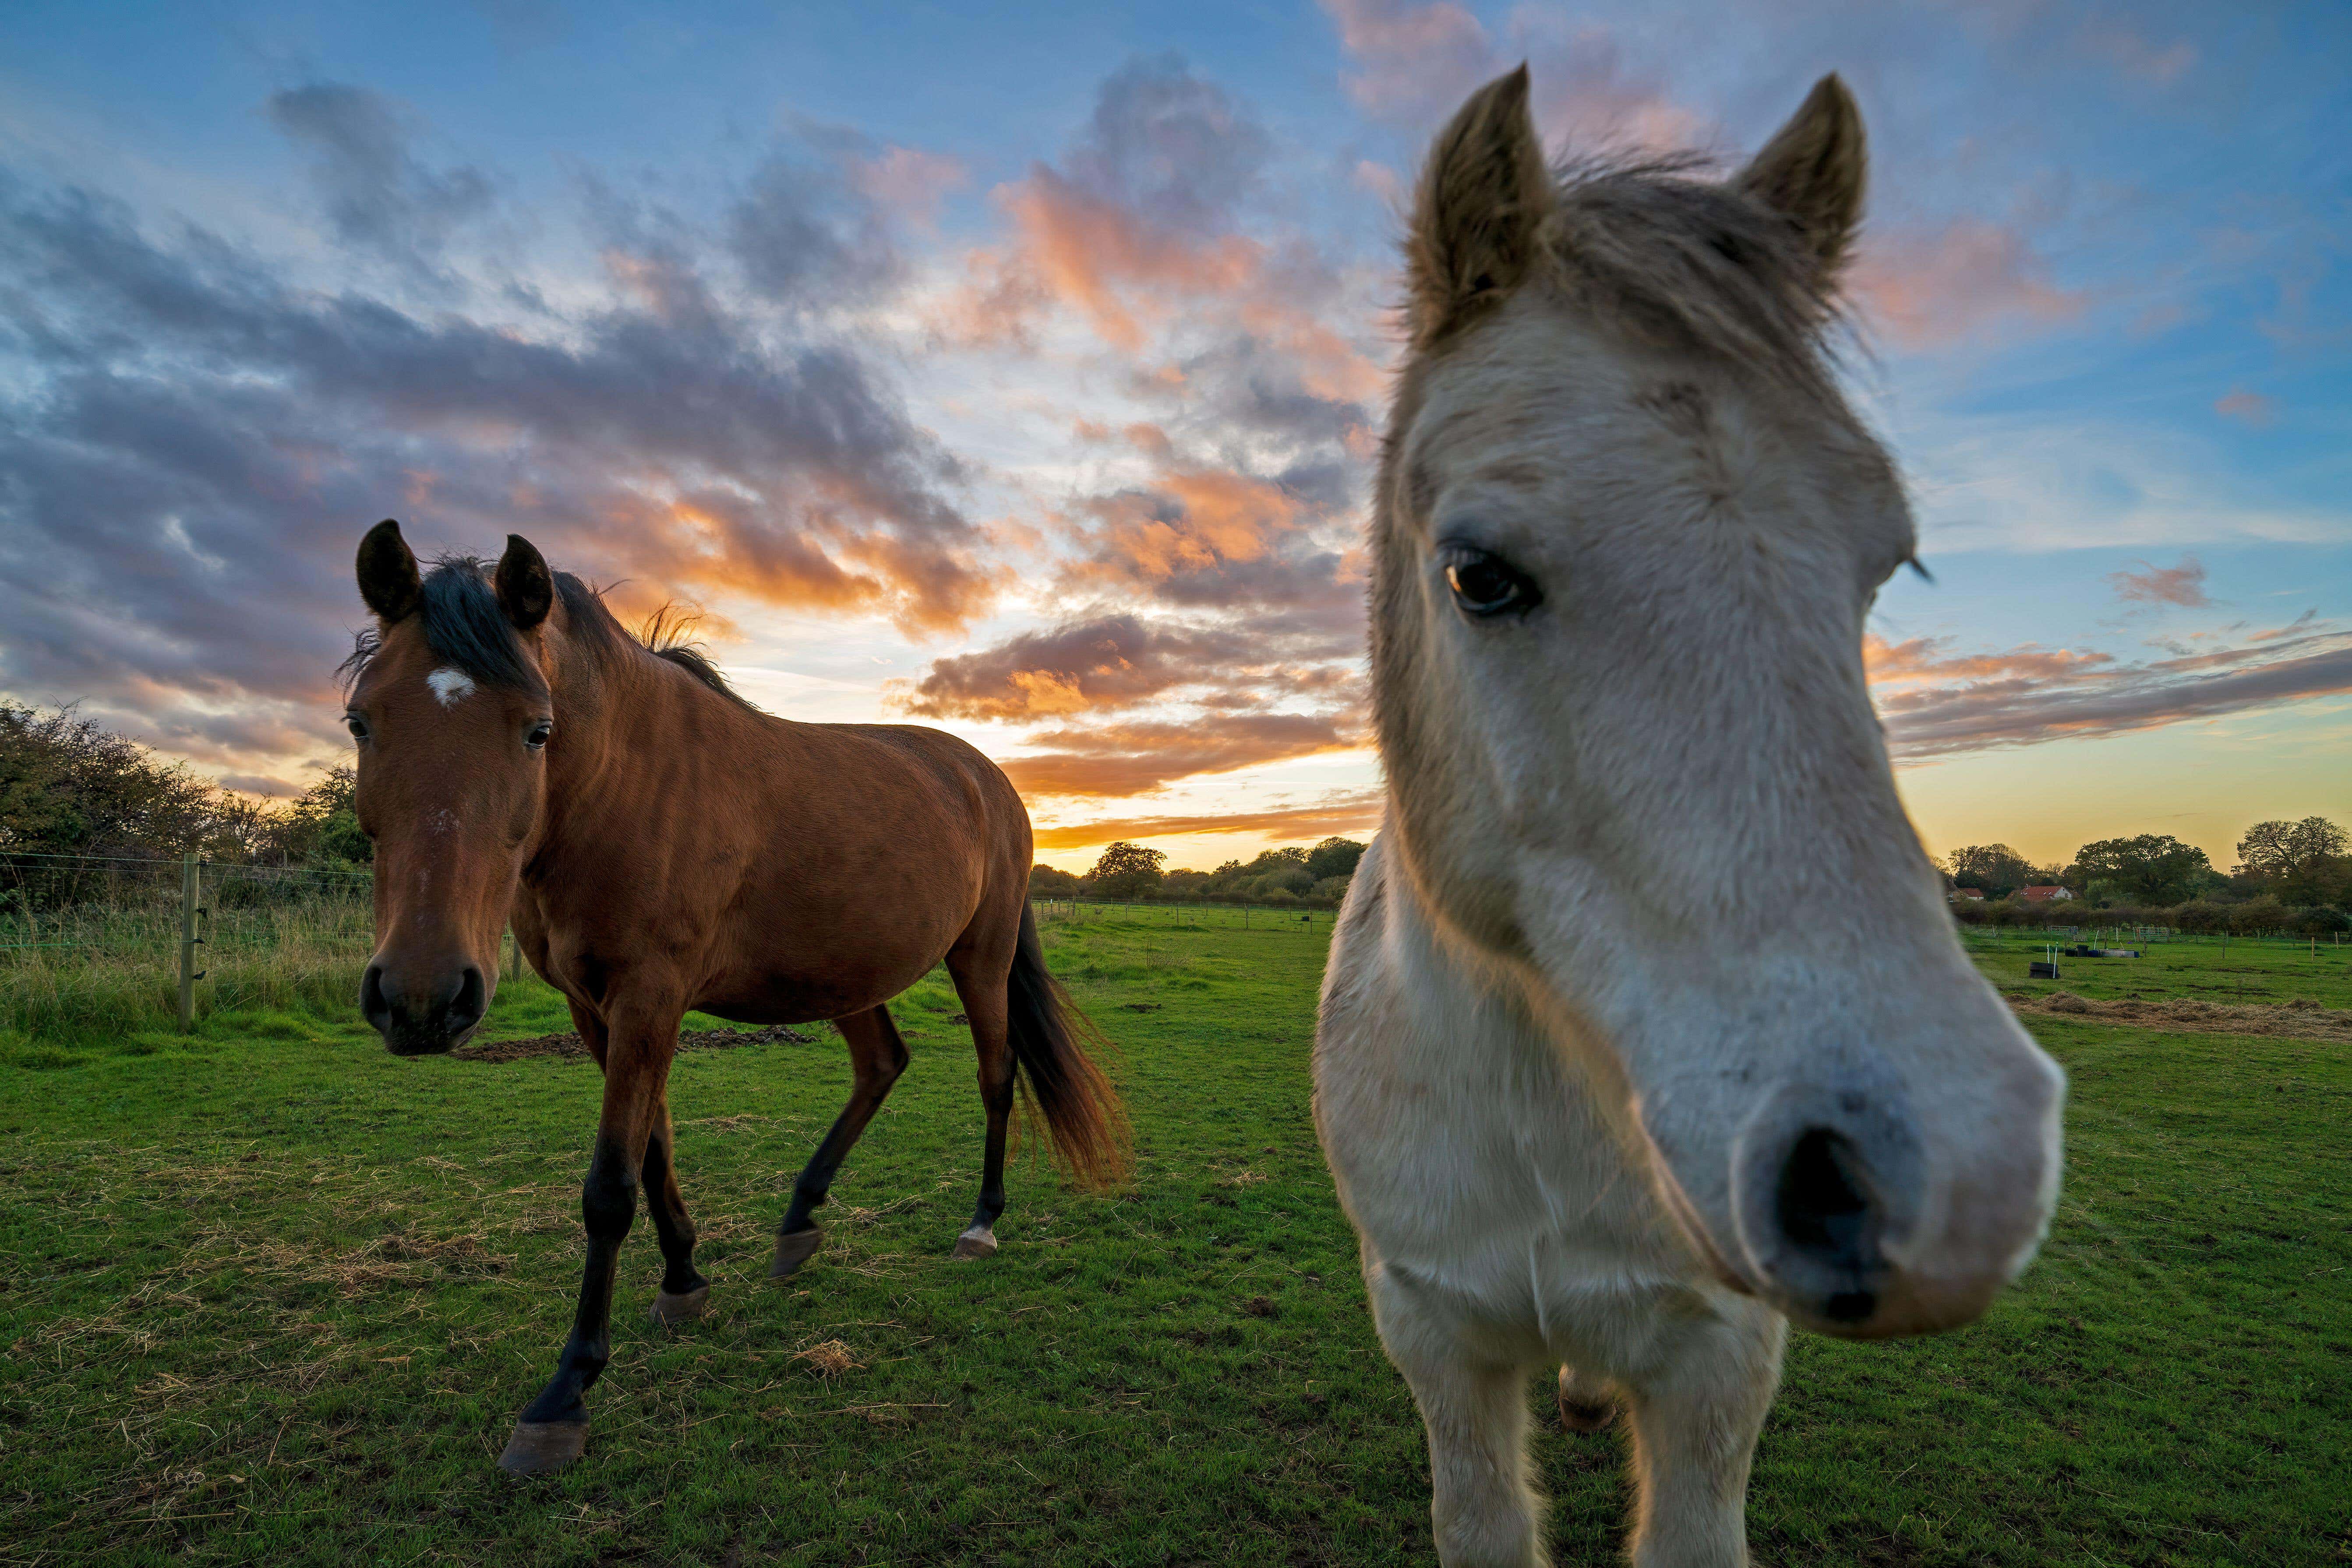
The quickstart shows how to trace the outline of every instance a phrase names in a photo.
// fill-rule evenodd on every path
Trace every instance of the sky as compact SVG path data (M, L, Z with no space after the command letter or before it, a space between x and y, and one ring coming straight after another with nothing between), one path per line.
M1801 3L1022 5L604 5L531 0L401 6L18 3L0 61L0 696L80 709L237 789L284 797L349 755L332 670L364 618L351 575L361 532L391 515L420 550L494 552L516 531L632 616L681 602L746 696L787 719L940 724L999 758L1031 805L1043 860L1080 868L1112 837L1144 840L1193 868L1379 824L1381 772L1364 727L1362 522L1398 334L1400 206L1427 139L1475 85L1526 60L1539 128L1557 152L1692 149L1734 169L1833 69L1861 101L1873 158L1845 382L1905 469L1933 584L1903 574L1880 595L1864 651L1905 797L1931 851L2000 840L2044 861L2115 834L2172 833L2228 867L2247 824L2352 806L2352 12L2340 5Z

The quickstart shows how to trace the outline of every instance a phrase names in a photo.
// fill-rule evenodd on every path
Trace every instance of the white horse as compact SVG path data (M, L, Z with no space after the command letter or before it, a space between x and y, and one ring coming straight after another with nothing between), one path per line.
M1777 1384L1786 1321L1848 1338L1937 1331L1972 1321L2037 1249L2055 1200L2063 1078L1967 961L1894 784L1863 677L1861 631L1878 584L1914 556L1915 532L1893 465L1841 399L1820 343L1861 202L1865 154L1857 110L1833 76L1735 179L1705 184L1667 164L1547 169L1520 70L1474 95L1431 151L1407 244L1411 352L1395 394L1373 516L1372 679L1390 801L1386 827L1357 872L1330 957L1316 1054L1318 1129L1360 1247L1376 1325L1427 1425L1439 1555L1454 1566L1546 1562L1525 1456L1527 1375L1559 1363L1562 1417L1585 1427L1621 1405L1631 1421L1639 1494L1632 1557L1648 1568L1746 1563L1745 1485L1756 1436Z

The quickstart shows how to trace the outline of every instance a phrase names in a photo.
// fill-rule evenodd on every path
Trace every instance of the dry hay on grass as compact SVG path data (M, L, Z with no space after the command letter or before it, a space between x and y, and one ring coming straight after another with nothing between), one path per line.
M584 1058L590 1054L577 1032L564 1032L460 1047L448 1054L462 1060L499 1063L541 1057ZM782 1025L746 1030L725 1029L683 1032L677 1037L678 1050L738 1048L769 1043L815 1044L818 1037Z
M2352 1010L2326 1007L2311 998L2296 998L2284 1004L2222 1004L2190 998L2146 1001L2127 998L2108 1000L2088 998L2063 990L2042 995L2013 992L2004 994L2014 1011L2072 1016L2093 1022L2129 1026L2167 1032L2231 1034L2352 1043Z

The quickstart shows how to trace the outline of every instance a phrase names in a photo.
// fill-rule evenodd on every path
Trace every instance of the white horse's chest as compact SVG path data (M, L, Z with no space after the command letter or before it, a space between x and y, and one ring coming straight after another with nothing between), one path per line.
M1335 942L1315 1065L1318 1129L1346 1209L1366 1245L1368 1261L1405 1279L1485 1331L1566 1358L1627 1351L1643 1336L1633 1324L1665 1294L1706 1288L1647 1179L1573 1066L1524 1026L1467 998L1445 994L1445 978L1400 959L1392 935L1351 921Z

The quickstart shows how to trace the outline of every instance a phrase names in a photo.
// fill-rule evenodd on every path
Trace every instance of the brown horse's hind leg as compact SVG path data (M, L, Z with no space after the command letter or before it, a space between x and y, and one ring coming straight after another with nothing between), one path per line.
M643 1189L666 1264L662 1284L649 1314L656 1325L675 1324L700 1317L705 1312L709 1286L692 1263L698 1234L682 1199L674 1164L674 1137L665 1095L648 1141L642 1175Z
M850 1048L855 1079L851 1098L795 1182L793 1200L780 1227L770 1277L772 1281L790 1278L816 1250L822 1237L810 1214L825 1201L838 1168L908 1064L908 1053L885 1006L878 1006L835 1021Z
M974 952L952 952L946 960L968 1018L978 1058L978 1083L987 1121L982 1187L971 1222L958 1238L952 1256L960 1261L992 1256L999 1248L992 1228L1004 1208L1003 1168L1009 1124L1015 1099L1015 1060L1009 1043L1007 986L1010 952L1002 963L983 963Z

